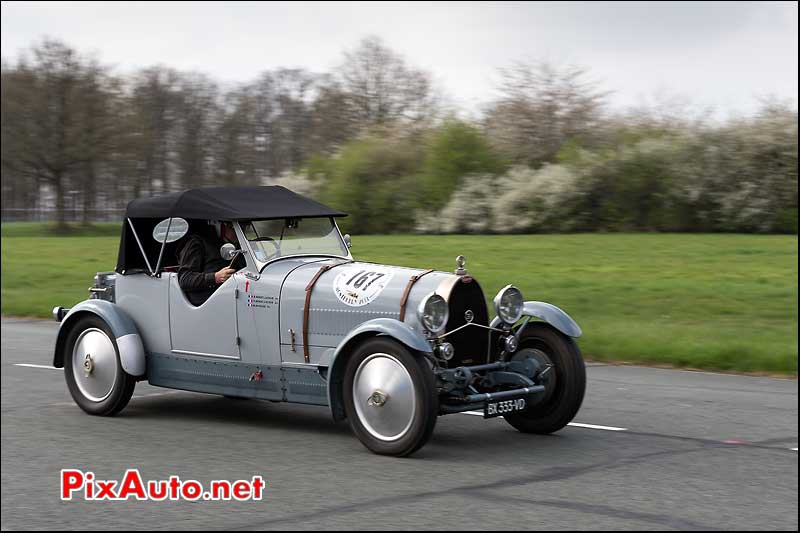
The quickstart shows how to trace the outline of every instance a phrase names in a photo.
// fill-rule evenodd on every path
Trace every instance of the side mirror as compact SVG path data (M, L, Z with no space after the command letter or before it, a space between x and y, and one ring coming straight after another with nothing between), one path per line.
M351 237L349 234L345 234L343 237L344 242L346 246L348 249L352 248L352 244Z
M221 246L220 250L220 254L222 258L229 261L234 259L238 255L243 252L241 250L237 250L234 244L230 243L226 243Z

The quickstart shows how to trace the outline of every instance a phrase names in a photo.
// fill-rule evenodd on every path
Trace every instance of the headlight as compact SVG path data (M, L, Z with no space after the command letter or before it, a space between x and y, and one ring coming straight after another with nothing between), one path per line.
M448 318L449 312L447 303L443 297L435 293L431 293L422 300L418 308L418 317L420 321L426 329L433 333L439 333L445 328Z
M508 285L499 291L493 301L495 310L502 321L508 324L514 324L521 318L523 309L524 302L522 294L517 288L512 285Z

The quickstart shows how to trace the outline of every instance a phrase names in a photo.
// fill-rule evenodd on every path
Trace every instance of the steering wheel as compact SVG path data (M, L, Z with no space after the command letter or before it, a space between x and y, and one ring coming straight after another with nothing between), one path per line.
M275 251L264 260L267 260L279 256L281 251L280 248L280 243L273 238L268 236L261 236L251 240L251 242L268 242L274 246Z

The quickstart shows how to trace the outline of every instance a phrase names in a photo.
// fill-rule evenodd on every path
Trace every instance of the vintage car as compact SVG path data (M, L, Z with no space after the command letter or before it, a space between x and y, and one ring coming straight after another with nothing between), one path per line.
M577 324L559 308L545 302L527 301L513 284L503 287L492 300L496 317L492 319L479 282L467 273L463 256L457 257L455 273L391 266L353 260L349 235L342 236L335 219L347 215L280 187L220 187L195 189L129 202L115 271L97 273L89 298L68 309L55 307L54 317L59 323L53 366L64 368L67 385L77 405L89 414L108 416L120 412L130 400L136 381L145 380L156 386L229 396L328 406L335 420L347 419L354 433L368 449L379 454L407 456L429 440L438 416L482 409L485 418L501 416L520 432L543 434L561 430L577 413L585 392L585 367L575 339L582 334ZM220 221L232 222L239 244L225 243L218 253L228 261L243 255L245 264L199 306L191 304L179 282L176 251L190 232Z

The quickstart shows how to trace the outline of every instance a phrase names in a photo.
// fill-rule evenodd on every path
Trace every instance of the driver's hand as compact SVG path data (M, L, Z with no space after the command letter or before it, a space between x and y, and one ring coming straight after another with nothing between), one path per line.
M231 277L235 272L234 268L225 267L218 271L214 275L216 284L221 284Z

